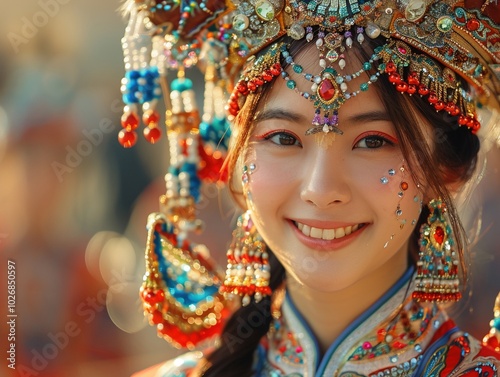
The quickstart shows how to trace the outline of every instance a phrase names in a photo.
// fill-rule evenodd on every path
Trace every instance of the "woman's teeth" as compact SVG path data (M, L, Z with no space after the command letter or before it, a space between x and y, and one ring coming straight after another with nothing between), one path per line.
M334 229L323 229L312 227L295 221L295 223L298 229L305 235L309 237L314 238L328 240L338 239L348 235L357 230L358 230L361 225L357 224L353 226L342 227Z

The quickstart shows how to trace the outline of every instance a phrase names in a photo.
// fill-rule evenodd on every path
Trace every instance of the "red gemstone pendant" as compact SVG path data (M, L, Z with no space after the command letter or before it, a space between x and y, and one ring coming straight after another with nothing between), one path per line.
M439 246L441 246L443 243L445 234L443 228L439 226L437 226L433 234L434 239Z
M337 98L338 94L338 88L335 82L332 80L328 78L324 78L319 85L317 90L317 94L322 101L327 104L331 103L332 102Z

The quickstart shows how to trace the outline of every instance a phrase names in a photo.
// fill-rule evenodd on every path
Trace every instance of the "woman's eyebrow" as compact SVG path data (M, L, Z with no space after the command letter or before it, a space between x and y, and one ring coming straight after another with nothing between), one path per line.
M276 119L285 120L293 122L298 123L304 122L305 120L304 116L298 113L280 108L274 108L270 109L265 109L257 113L254 118L254 122L256 123L271 119Z

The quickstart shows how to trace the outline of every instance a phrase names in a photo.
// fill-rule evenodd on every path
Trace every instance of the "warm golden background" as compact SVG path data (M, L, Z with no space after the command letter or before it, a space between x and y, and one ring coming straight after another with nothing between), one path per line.
M2 0L0 7L0 296L1 376L78 377L125 376L178 354L156 335L154 329L145 325L138 300L138 291L143 271L143 249L147 214L157 210L157 198L163 191L162 178L166 169L168 157L164 142L151 147L141 138L133 150L123 150L116 141L121 113L120 79L124 73L120 42L125 25L117 11L119 1L77 0ZM478 338L487 332L493 301L500 288L499 216L500 210L500 152L495 148L489 155L483 182L474 195L473 205L483 204L483 229L473 255L472 298L457 309L459 322ZM227 200L219 197L216 188L207 188L201 216L208 220L204 239L217 259L223 262L234 214ZM6 284L7 258L15 261L17 279L16 372L7 368Z

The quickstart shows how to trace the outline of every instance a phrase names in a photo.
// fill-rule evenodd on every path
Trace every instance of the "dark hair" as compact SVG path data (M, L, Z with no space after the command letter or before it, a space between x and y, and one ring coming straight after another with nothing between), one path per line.
M447 203L450 222L456 238L456 247L460 257L462 276L467 277L465 254L466 239L464 230L446 185L453 183L463 183L470 178L475 168L479 149L479 138L466 128L458 126L458 118L450 116L444 111L436 112L425 99L418 96L401 95L383 74L374 85L395 127L395 131L400 142L401 149L415 182L424 183L426 192L441 198ZM253 303L236 311L226 325L221 336L221 346L206 358L212 366L203 374L207 377L242 376L251 376L255 351L262 337L267 333L271 320L270 309L270 299L266 298L259 303ZM249 136L253 128L253 121L259 102L268 95L271 84L262 87L262 91L249 95L235 120L236 138L228 158L228 166L231 178L240 156L245 150ZM418 242L420 226L427 221L429 210L424 206L411 238L409 254L415 263L418 257ZM284 268L270 251L271 275L270 285L273 290L280 286L285 276ZM368 60L374 48L387 42L383 37L365 41L362 48L353 51L362 62ZM304 39L297 41L284 36L289 52L294 56L307 46ZM434 144L430 146L423 127L418 126L420 121L417 117L417 113L432 127L433 133L431 139ZM267 313L267 317L254 327L249 324L256 323L252 318L259 313ZM245 322L252 331L247 337L242 336L241 329ZM230 178L230 188L234 190L233 182ZM281 64L285 68L287 63L282 59ZM425 182L420 182L419 177L424 177Z

